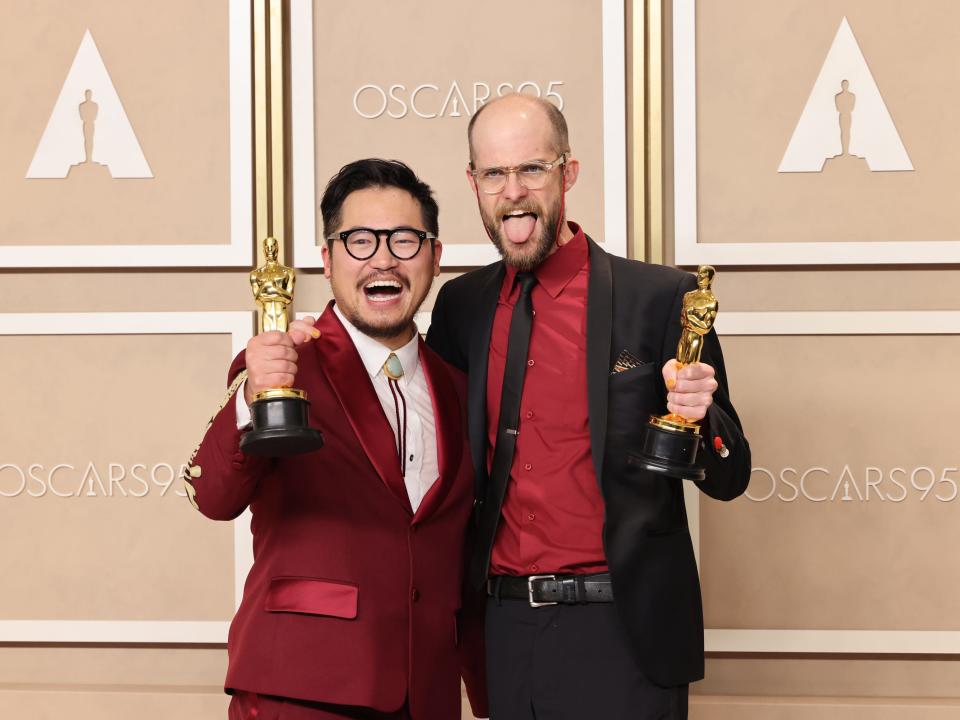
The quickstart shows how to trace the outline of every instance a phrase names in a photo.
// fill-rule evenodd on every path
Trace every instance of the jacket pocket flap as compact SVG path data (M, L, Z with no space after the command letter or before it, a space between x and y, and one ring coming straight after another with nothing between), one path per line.
M310 578L288 577L272 578L265 602L265 610L269 612L288 612L330 616L348 619L357 618L358 587L351 583Z

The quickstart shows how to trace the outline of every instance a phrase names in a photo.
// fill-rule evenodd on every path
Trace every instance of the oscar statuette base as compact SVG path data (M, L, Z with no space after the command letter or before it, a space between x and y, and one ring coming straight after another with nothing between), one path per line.
M696 463L697 453L701 442L700 429L698 425L686 421L678 416L652 416L644 432L641 451L637 458L646 469L665 476L682 480L701 481L705 478L705 470Z
M244 434L240 441L240 450L249 455L271 457L280 457L296 455L320 449L323 445L323 436L318 430L310 428L307 413L309 403L304 392L296 389L282 388L258 393L251 404L252 428Z

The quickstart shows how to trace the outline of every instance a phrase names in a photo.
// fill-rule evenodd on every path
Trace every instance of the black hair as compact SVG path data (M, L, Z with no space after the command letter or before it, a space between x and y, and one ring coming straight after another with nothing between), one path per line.
M439 234L438 219L439 209L430 187L418 178L411 168L399 161L369 158L352 162L344 166L331 178L326 187L320 204L323 226L323 236L326 238L337 231L342 220L342 206L348 196L353 192L373 187L386 188L392 187L406 191L419 203L424 229L435 235Z

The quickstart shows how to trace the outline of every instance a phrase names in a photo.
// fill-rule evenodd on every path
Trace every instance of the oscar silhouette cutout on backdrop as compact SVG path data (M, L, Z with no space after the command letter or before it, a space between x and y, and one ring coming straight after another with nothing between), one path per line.
M852 122L852 114L855 108L856 97L853 93L849 91L849 81L844 79L841 84L841 92L835 96L835 103L839 116L839 122L841 133L841 151L840 155L844 156L849 154L850 139L850 133Z
M68 172L68 177L99 175L105 177L110 177L108 165L94 161L93 157L96 138L96 122L99 111L99 105L92 99L93 95L92 90L88 89L84 91L84 101L79 104L78 112L82 122L82 133L84 152L83 162L72 164Z
M95 123L99 107L92 99L92 90L85 90L85 100L80 104L79 109L80 114L83 124L83 129L85 156L84 163L89 163L93 162L92 158L95 127Z
M79 176L114 178L152 178L153 174L134 131L133 127L91 33L86 30L38 144L26 175L27 179L52 179L75 178Z
M835 106L838 116L840 136L840 152L836 155L825 160L823 170L826 171L837 168L839 163L845 166L859 168L865 172L869 171L864 158L858 156L850 151L855 107L856 103L856 95L849 90L849 81L845 78L841 83L841 91L834 96Z
M816 172L849 168L853 172L876 171L912 171L913 167L893 119L847 20L843 18L786 148L778 169L779 173ZM837 133L838 118L840 129Z

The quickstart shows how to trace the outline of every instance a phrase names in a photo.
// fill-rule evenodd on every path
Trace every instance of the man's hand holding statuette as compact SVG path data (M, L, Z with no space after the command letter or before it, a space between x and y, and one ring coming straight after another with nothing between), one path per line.
M718 386L713 367L701 362L692 363L677 370L678 364L676 359L670 359L662 369L663 378L669 391L667 397L667 409L672 413L691 421L697 421L703 419L713 401L713 395Z
M321 332L314 327L316 321L314 317L308 316L300 320L295 320L290 323L287 331L268 331L257 334L247 343L245 359L248 374L244 390L245 400L249 406L258 392L273 388L292 387L295 379L298 357L297 348L319 337Z

